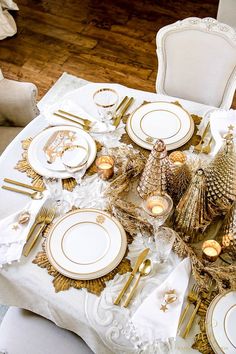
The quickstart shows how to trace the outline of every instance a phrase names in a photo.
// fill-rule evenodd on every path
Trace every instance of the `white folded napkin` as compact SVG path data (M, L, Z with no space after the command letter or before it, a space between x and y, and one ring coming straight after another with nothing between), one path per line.
M115 127L110 123L105 123L100 121L86 111L81 107L70 100L64 99L62 101L48 107L42 112L51 126L66 125L78 127L78 124L54 115L55 112L66 116L68 115L58 112L58 110L62 110L78 116L82 118L90 120L93 123L90 132L95 134L98 133L105 133L110 132L115 130ZM69 116L67 118L77 119Z
M210 123L211 133L213 138L215 142L215 146L213 151L212 154L215 155L221 147L223 142L223 136L228 132L228 128L230 125L234 126L233 135L234 133L234 141L236 141L236 110L230 109L232 110L217 110L211 113L210 116Z
M175 339L177 332L178 324L185 293L188 285L191 269L190 259L186 258L181 262L178 265L163 283L148 296L134 314L132 318L132 322L141 340L145 340L150 343L165 342ZM167 304L168 310L165 310L166 301L164 297L166 292L174 290L177 297L176 301L168 305Z
M34 200L30 201L24 209L17 212L5 218L0 221L0 266L1 268L4 264L11 263L20 259L27 235L31 227L35 220L37 214L45 202L48 196L47 192L42 200ZM24 216L26 220L27 213L29 214L29 218L28 222L22 223L22 217Z

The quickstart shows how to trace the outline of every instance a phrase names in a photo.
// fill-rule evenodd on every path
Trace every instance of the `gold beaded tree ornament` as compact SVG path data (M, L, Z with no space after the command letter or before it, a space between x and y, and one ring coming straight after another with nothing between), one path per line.
M213 216L212 211L208 204L206 196L206 181L205 174L202 168L199 168L196 172L188 188L185 193L180 200L176 208L175 217L175 230L178 231L184 235L184 239L188 242L196 242L200 241L203 237L202 233L211 222Z
M170 164L169 160L167 156L167 152L165 143L160 139L158 139L153 147L146 164L141 177L137 190L141 198L145 199L154 192L165 193L167 192L167 185L171 179L171 173Z
M232 206L225 219L221 229L219 233L218 239L221 244L223 252L228 253L230 257L234 260L236 260L236 201L235 201Z
M207 197L214 207L219 210L223 211L227 211L231 206L233 202L236 198L236 158L235 147L233 139L233 132L234 127L230 124L228 133L224 137L224 143L222 147L216 155L213 161L209 165L206 170L207 186Z

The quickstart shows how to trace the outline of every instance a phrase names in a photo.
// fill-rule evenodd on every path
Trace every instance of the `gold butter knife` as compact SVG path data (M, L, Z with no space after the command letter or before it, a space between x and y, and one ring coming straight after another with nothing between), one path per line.
M115 299L114 304L117 305L119 304L122 298L132 281L141 264L146 257L149 251L149 248L145 248L138 257L135 264L134 268L124 286L120 292L117 298Z
M127 101L126 102L120 113L117 115L113 124L116 127L118 127L123 116L133 102L134 100L134 98L132 97Z

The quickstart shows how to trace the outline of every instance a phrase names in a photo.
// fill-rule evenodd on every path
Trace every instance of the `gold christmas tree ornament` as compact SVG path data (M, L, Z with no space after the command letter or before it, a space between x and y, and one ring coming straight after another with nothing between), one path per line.
M187 158L185 154L183 152L179 151L174 151L169 155L170 165L172 172L172 178L170 182L168 184L168 191L170 195L171 195L174 202L176 205L178 203L180 199L187 189L190 183L192 178L192 174L189 167L187 163Z
M163 193L167 193L167 185L171 178L171 173L170 164L169 160L167 156L167 152L165 143L160 139L158 139L153 147L143 171L137 190L141 198L145 199L150 195L156 192Z
M188 242L196 242L200 241L203 237L203 233L212 220L213 215L212 211L207 202L206 193L206 179L204 171L201 167L196 172L189 186L177 205L175 215L175 230L178 231L184 235L184 239Z
M217 238L221 244L223 252L229 254L230 257L234 260L236 260L236 202L235 200L225 219L221 229Z
M224 142L222 147L216 155L213 161L209 165L206 170L207 186L207 197L214 207L217 209L225 212L230 208L234 200L236 200L236 156L232 130L233 130L233 126L229 126L229 131L224 137Z

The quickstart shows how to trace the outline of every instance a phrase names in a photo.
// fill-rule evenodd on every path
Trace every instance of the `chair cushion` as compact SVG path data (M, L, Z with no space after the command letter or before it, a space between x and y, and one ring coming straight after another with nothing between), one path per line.
M8 354L92 354L92 351L80 337L73 333L64 329L58 327L52 322L31 312L21 309L12 306L7 312L0 327L0 353L2 352Z
M9 127L0 126L0 156L2 153L9 144L15 137L15 136L19 134L22 129L21 127L13 127L9 126Z

